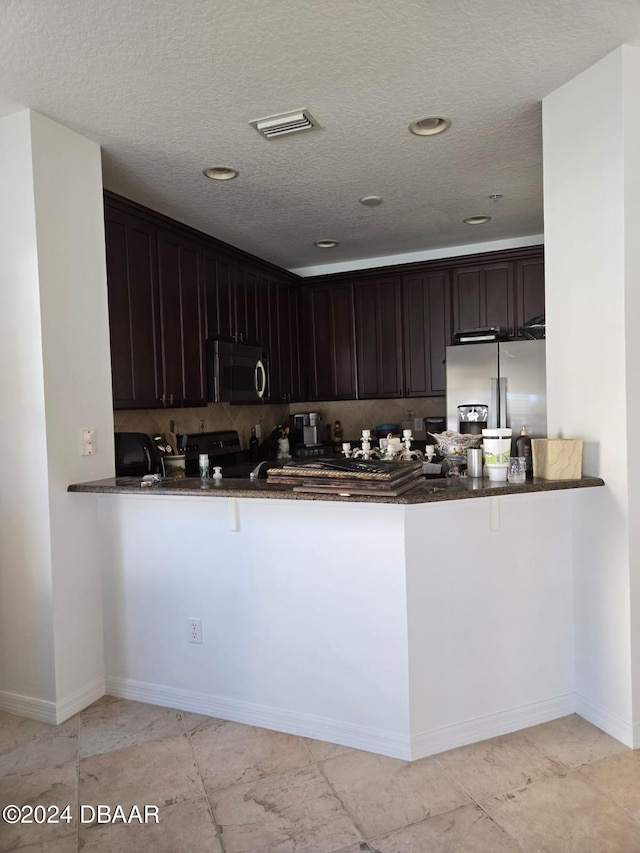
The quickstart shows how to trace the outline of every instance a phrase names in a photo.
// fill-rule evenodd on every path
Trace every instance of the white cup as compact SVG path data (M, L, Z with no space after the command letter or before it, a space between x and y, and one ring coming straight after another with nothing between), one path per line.
M482 429L483 441L483 457L489 479L493 481L507 481L511 448L511 429L506 428Z

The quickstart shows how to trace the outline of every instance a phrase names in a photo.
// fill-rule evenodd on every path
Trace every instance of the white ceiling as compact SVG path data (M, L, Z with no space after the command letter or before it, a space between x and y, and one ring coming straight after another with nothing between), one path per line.
M104 186L281 266L295 268L542 234L541 99L621 44L640 44L640 1L631 0L225 0L0 0L0 116L28 106L98 142L103 148ZM247 123L252 119L306 107L321 124L322 130L266 141ZM452 127L442 136L420 138L408 133L409 122L432 113L452 117ZM241 173L234 181L216 182L203 178L202 169L218 164L232 165ZM384 203L378 208L364 208L357 199L368 194L382 195ZM464 217L484 213L493 217L486 226L463 225ZM327 237L341 242L333 251L316 249L313 241ZM504 198L494 203L487 197L496 191Z

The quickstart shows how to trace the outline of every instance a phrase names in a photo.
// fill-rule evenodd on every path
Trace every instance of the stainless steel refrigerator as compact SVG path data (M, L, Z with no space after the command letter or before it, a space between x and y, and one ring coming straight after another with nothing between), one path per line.
M514 438L519 435L522 426L526 425L530 435L534 437L547 437L545 340L527 340L522 341L461 345L448 347L446 351L446 373L447 429L459 431L458 406L473 404L488 405L488 427L510 427Z

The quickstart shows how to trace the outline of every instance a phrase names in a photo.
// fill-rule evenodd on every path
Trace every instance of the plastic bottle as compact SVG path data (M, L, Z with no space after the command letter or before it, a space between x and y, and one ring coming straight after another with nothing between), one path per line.
M249 443L249 458L252 462L258 460L258 441L255 428L251 428L251 435Z
M342 449L343 429L340 421L336 420L334 424L333 436L334 448L334 452L340 453Z
M532 449L531 444L531 438L528 433L527 426L523 424L520 434L515 443L516 449L516 456L526 458L526 477L533 477Z
M201 485L205 486L208 484L209 476L209 458L208 454L199 454L199 470Z

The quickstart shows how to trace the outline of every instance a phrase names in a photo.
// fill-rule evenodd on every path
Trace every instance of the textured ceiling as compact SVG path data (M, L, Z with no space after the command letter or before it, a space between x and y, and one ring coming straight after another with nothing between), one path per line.
M542 196L541 99L621 44L640 44L640 2L634 0L306 0L0 0L0 115L29 106L101 144L105 187L284 267L295 268L538 234L543 233ZM252 119L307 107L322 126L322 130L266 141L247 123ZM442 136L421 138L407 132L410 121L432 113L451 116L453 126ZM202 176L202 169L219 164L232 165L241 173L234 181L214 182ZM473 228L462 223L464 217L483 213L493 216L489 224ZM357 200L368 194L382 195L383 205L365 209ZM332 237L341 244L331 251L315 249L313 241ZM494 204L488 197L496 191L504 197Z

